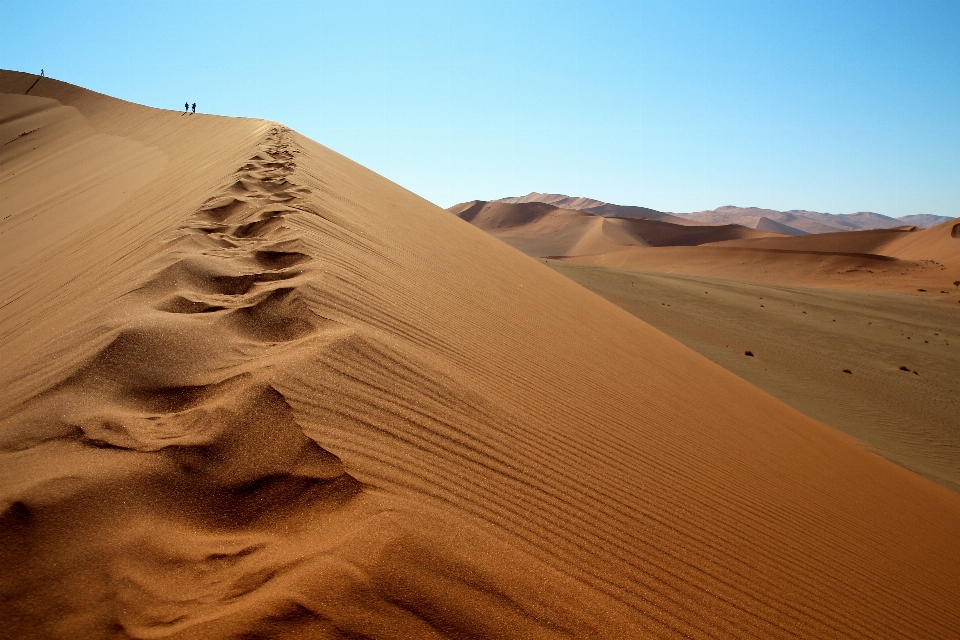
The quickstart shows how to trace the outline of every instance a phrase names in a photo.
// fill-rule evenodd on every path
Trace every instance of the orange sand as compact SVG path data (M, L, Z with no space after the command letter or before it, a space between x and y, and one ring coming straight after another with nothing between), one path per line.
M548 268L383 178L276 123L153 110L44 78L25 96L0 94L0 253L2 280L0 419L0 616L10 637L254 638L951 637L960 626L960 496L863 450L856 442L799 413ZM23 94L36 77L3 71L0 92Z

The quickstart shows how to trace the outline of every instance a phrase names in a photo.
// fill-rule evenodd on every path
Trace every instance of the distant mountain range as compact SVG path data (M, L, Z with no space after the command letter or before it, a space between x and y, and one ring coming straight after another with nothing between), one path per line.
M848 214L833 214L801 210L780 211L751 207L722 206L712 210L687 213L662 212L644 207L616 205L588 198L533 192L524 196L504 198L496 201L506 203L543 202L559 208L578 210L605 217L638 218L668 222L684 225L716 225L737 224L765 231L770 231L796 236L810 234L915 226L921 228L929 228L951 219L945 216L926 214L913 215L895 218L871 212L859 212Z

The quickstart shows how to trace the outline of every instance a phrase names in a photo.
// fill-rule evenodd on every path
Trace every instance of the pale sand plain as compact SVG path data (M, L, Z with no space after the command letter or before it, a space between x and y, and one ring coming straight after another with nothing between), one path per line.
M881 455L955 491L960 491L960 394L957 387L960 368L960 291L914 295L897 292L815 288L598 267L547 259L546 264L654 326L713 361L806 414L855 437Z
M864 449L859 442L800 413L597 295L393 183L277 123L149 109L49 79L3 71L0 81L0 448L0 614L4 635L20 638L678 638L951 637L960 626L960 496Z

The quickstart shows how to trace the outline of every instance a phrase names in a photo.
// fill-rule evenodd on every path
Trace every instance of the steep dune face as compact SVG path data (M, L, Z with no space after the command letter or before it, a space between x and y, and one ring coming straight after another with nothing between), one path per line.
M3 458L0 587L5 627L24 637L372 637L947 637L960 625L960 497L863 451L856 443L802 416L622 311L486 234L308 139L273 123L197 117L189 132L177 132L176 115L120 103L50 82L45 94L75 108L95 131L162 150L168 168L196 162L193 177L167 186L162 170L124 204L124 228L83 237L102 242L88 259L100 275L73 283L69 300L54 286L34 293L34 303L3 311L14 327L44 323L48 333L16 331L5 363L0 454ZM5 250L34 227L27 221L0 236ZM109 122L137 119L155 125L118 132ZM77 254L54 252L48 268L56 270ZM85 178L92 191L106 177Z

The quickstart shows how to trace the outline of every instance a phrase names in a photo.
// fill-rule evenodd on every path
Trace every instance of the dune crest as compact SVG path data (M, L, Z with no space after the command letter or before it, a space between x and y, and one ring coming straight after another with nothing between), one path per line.
M231 637L235 633L275 632L289 626L299 633L338 633L375 637L445 637L449 632L477 637L561 637L560 623L580 635L597 636L560 600L572 591L591 608L585 588L492 538L429 509L389 497L350 475L339 458L318 444L317 432L299 423L295 405L307 414L346 408L317 401L315 381L298 379L304 366L314 370L330 355L348 353L375 362L407 360L362 332L316 314L309 305L322 264L286 222L289 217L316 215L304 197L311 191L288 181L298 152L283 129L275 127L223 192L209 200L168 239L170 263L118 302L129 321L112 332L114 337L74 374L8 417L4 451L28 453L26 462L39 463L52 454L72 468L73 488L54 474L17 487L18 501L6 503L4 528L22 530L7 539L6 566L38 568L12 553L39 544L46 558L88 579L72 545L41 521L71 518L70 511L94 494L104 514L73 521L72 535L91 536L109 529L116 539L87 548L106 562L106 573L78 599L55 594L43 606L31 601L32 616L61 620L64 628L100 636L116 624L130 637ZM468 554L493 551L537 576L537 583L515 576L509 582L471 561ZM441 524L462 536L456 548L431 532ZM133 468L124 452L153 454ZM407 399L422 411L432 403L411 393ZM550 611L550 625L537 621L543 610ZM147 513L123 505L154 505ZM400 375L383 383L397 385L405 376Z
M0 605L7 632L20 637L224 638L231 637L409 638L712 637L944 637L960 626L960 496L866 452L854 441L805 417L535 261L374 173L275 123L166 112L133 105L45 79L26 98L56 100L84 117L93 134L130 141L109 159L117 166L147 147L162 161L131 175L144 182L121 203L96 199L113 172L100 173L93 152L73 168L71 204L48 214L41 194L53 178L39 168L21 182L22 203L0 234L3 250L35 237L41 252L11 266L4 284L4 384L0 405ZM85 221L50 247L42 241L61 214ZM32 78L0 73L0 88L24 91ZM22 146L19 172L41 148ZM67 150L51 135L50 158Z

